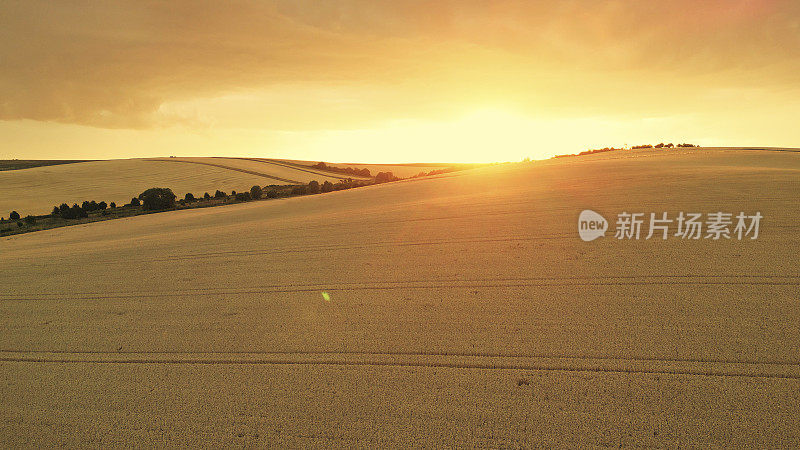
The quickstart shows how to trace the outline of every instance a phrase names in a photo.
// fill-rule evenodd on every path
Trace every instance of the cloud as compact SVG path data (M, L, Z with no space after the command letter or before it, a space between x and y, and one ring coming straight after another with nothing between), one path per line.
M690 107L703 109L728 108L715 90L758 89L775 101L775 92L797 92L800 4L794 1L716 0L700 2L685 0L656 2L567 0L562 2L492 1L411 1L379 2L369 0L177 1L165 2L129 1L112 2L11 0L0 5L0 120L30 119L111 128L133 128L224 123L272 129L313 129L358 127L375 121L453 115L481 105L503 105L533 114L648 114Z

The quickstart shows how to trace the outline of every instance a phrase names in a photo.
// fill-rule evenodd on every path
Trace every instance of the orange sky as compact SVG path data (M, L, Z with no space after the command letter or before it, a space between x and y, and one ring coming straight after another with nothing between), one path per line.
M108 158L174 155L257 156L355 162L488 161L536 158L604 146L672 141L718 146L800 146L800 4L794 0L622 1L573 0L540 2L502 0L420 1L330 0L115 2L5 0L0 7L0 158Z

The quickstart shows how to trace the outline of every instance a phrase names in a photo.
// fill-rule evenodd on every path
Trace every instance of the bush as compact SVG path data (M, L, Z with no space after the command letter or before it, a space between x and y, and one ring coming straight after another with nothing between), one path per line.
M294 186L291 191L291 195L305 195L306 193L307 188L304 184L299 186Z
M257 185L255 185L251 187L250 191L250 195L252 199L260 199L263 195L263 191L261 187Z
M69 205L65 203L62 203L59 207L59 211L61 216L64 218L68 218L69 213L70 209Z
M397 177L394 176L392 172L381 172L376 175L375 180L376 183L383 183L397 180Z
M58 206L54 206L54 207L51 213L51 216L55 217L60 215L60 210Z
M64 212L62 209L61 216L66 219L75 219L84 218L88 217L88 213L86 211L76 204L75 204Z
M103 210L105 210L108 206L106 202L104 201L100 201L102 202L98 203L98 209Z
M113 209L113 208L117 208L115 207L117 206L115 202L111 202L109 205L109 207Z
M333 184L329 181L325 181L321 187L321 192L325 193L330 192L334 190L334 188Z
M211 198L210 194L207 192L205 192L203 196L203 198L207 200Z
M22 221L18 221L17 224L18 227L21 228L25 225L24 224Z
M133 206L139 206L141 203L139 199L135 197L131 199L130 205Z
M195 201L195 198L193 194L191 193L186 193L184 199L187 202L191 202Z
M155 210L166 209L174 207L176 196L169 188L149 188L137 197L142 201L142 206L144 210Z
M306 194L316 194L320 193L320 184L315 180L311 180L313 181L309 182L305 190Z
M17 211L12 211L9 216L10 220L18 220L20 219L20 215L19 214Z
M83 202L81 207L84 211L89 212L90 212L102 209L100 206L96 201L92 200L93 201L85 201Z
M271 199L276 198L278 197L278 193L277 191L273 189L274 190L269 190L266 195L267 197Z
M235 199L238 201L247 201L251 200L251 196L250 192L243 192L235 194Z
M215 193L214 197L217 198L226 198L227 196L228 195L224 192L219 190L218 189Z
M30 215L27 215L24 220L26 224L30 225L34 225L36 223L36 219L34 216Z
M342 168L334 166L329 166L323 162L320 162L312 167L322 170L331 172L335 172L344 174L355 175L365 177L370 177L371 175L369 170L365 168L363 169L359 169L350 167Z

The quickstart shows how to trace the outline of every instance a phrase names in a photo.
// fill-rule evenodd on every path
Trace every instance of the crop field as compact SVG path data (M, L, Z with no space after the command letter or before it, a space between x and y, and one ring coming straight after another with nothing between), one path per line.
M54 205L80 203L86 200L126 203L133 197L151 187L169 187L181 199L188 191L197 196L207 192L213 194L218 189L229 193L233 190L244 191L254 185L265 186L273 184L305 184L315 179L320 183L327 181L334 183L344 178L369 179L309 169L313 162L297 161L292 163L260 158L182 158L157 158L93 161L35 167L18 170L0 171L0 216L7 218L10 211L17 210L22 216L48 214ZM421 166L408 171L406 166L378 166L383 170L394 171L401 176L412 176L424 169L432 171L436 168Z
M36 167L66 164L81 162L88 162L84 160L26 160L13 159L9 160L0 160L0 171L17 170Z
M297 169L290 166L275 164L266 159L248 158L224 158L220 157L212 158L182 158L162 158L158 160L165 161L190 163L215 166L238 171L246 171L243 173L262 174L266 177L273 177L264 184L305 184L313 180L317 180L320 184L326 181L336 182L342 178Z
M0 239L0 434L3 447L140 445L147 446L500 446L797 447L800 443L800 239L800 152L700 148L663 151L610 152L588 156L499 165L324 194L152 214L13 236ZM272 184L258 175L204 164L128 160L71 164L0 173L0 209L32 210L42 196L42 208L74 198L127 199L156 180L179 193ZM613 231L589 243L578 238L578 214L593 209L614 225L620 212L745 212L763 215L758 239L680 239L672 223L669 239L615 239ZM254 172L268 163L203 159ZM265 167L263 173L300 181L304 175ZM91 182L69 181L77 167L91 175Z
M422 172L426 172L461 166L461 167L472 166L469 164L449 164L445 163L439 164L417 163L405 164L374 164L352 163L332 163L326 162L327 165L338 168L345 168L350 167L360 169L368 168L373 176L380 172L392 172L395 176L403 178L412 177ZM298 166L313 164L307 161L287 160L271 160L273 161L292 164Z

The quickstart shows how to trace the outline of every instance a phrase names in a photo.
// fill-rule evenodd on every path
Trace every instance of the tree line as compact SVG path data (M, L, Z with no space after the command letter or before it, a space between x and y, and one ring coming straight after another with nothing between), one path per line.
M698 147L697 145L685 143L675 145L672 143L660 143L655 145L650 144L636 145L629 148L632 150L636 149L669 148L683 148ZM580 156L613 151L628 150L624 148L606 147L604 148L587 150L576 154L564 154L555 156L552 158L558 158Z
M36 224L37 219L49 218L54 219L76 220L89 217L90 213L98 212L103 216L111 215L115 210L139 208L143 211L155 211L173 209L190 205L198 202L225 201L243 202L265 198L270 199L301 195L311 195L349 189L374 184L395 181L399 179L390 172L380 172L371 180L355 180L348 178L333 183L329 181L319 182L315 180L303 185L272 185L264 187L254 185L248 190L240 192L233 191L229 194L217 189L213 195L207 192L197 198L193 193L187 193L179 200L171 189L156 187L147 189L136 197L132 197L130 202L119 207L115 202L95 201L84 201L79 205L75 202L71 207L66 203L54 206L49 215L38 216L28 215L23 220L17 211L12 211L9 216L10 221L16 221L19 227ZM11 228L2 228L1 232L10 232Z

